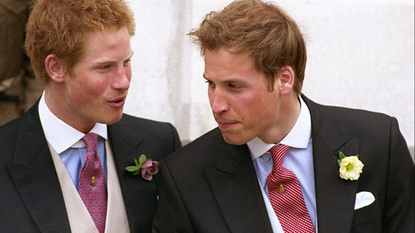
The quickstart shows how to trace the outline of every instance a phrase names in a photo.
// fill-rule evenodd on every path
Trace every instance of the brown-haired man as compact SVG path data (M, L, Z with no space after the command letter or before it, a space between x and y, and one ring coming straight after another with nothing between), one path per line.
M198 29L189 34L200 47L205 59L204 77L208 84L208 94L212 111L218 127L166 158L160 165L160 196L153 227L154 232L262 232L334 232L338 233L355 232L414 232L414 166L405 141L400 132L396 119L382 114L358 110L324 106L314 103L301 93L306 60L305 43L295 22L277 6L256 0L243 0L233 2L221 11L208 14Z
M180 142L176 129L169 123L160 123L123 114L123 109L132 76L130 60L133 54L130 44L130 37L134 35L134 25L133 13L124 0L94 0L90 1L68 0L40 0L35 2L32 12L28 21L25 47L37 77L45 83L45 90L41 98L24 116L0 127L0 232L151 232L151 225L157 201L157 192L154 180L149 181L147 176L134 176L124 168L135 164L134 158L138 159L143 153L148 158L159 161L179 147Z

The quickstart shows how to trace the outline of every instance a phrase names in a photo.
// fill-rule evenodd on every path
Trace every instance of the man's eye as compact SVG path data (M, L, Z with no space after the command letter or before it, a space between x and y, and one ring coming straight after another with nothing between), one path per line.
M215 86L214 82L208 80L204 81L207 83L209 88L214 88Z
M231 89L238 89L242 87L239 85L234 84L230 83L229 86Z
M128 66L131 62L131 59L127 59L129 60L124 61L124 66Z
M103 70L108 69L112 66L108 65L103 65L105 66L100 66L99 69Z

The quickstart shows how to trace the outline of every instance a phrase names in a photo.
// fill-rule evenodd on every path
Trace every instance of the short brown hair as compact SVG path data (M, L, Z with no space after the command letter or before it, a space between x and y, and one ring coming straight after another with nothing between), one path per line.
M135 32L135 24L132 11L124 0L91 0L87 1L79 0L35 0L33 8L26 27L26 37L25 48L31 62L36 75L40 80L46 83L50 79L45 69L45 60L48 55L53 54L64 60L68 71L85 55L85 40L88 33L95 31L103 31L109 29L119 29L126 26L131 37Z
M195 44L199 46L203 57L206 49L210 50L214 50L222 48L230 50L235 53L248 53L254 61L257 70L265 73L271 85L274 81L274 75L278 72L280 68L287 65L292 67L295 73L294 91L298 94L300 94L304 77L307 56L305 42L301 33L295 21L288 16L281 8L271 3L264 3L259 0L239 0L233 2L219 12L213 11L206 15L198 29L193 29L189 34Z

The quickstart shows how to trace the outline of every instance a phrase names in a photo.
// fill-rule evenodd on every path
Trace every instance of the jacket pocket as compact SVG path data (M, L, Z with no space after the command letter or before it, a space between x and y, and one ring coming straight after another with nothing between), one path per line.
M378 200L376 199L371 205L355 210L354 213L351 232L354 233L372 233L370 232L376 233L381 231L381 217L382 217L379 205L378 204Z

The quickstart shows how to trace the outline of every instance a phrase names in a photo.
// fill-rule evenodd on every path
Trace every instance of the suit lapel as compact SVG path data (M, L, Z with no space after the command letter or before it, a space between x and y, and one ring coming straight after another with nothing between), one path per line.
M36 103L23 118L18 130L17 144L13 162L8 165L9 172L24 203L41 232L70 232L70 227L61 190L60 185L47 143L43 133L39 118Z
M246 145L242 146L224 145L215 153L219 153L219 157L217 167L209 167L205 169L204 173L207 179L231 232L273 232L269 220L269 219L260 189L249 151Z
M140 221L145 218L140 218L140 216L144 216L148 214L148 210L140 209L140 202L146 201L139 197L144 193L148 193L149 190L156 189L151 187L152 183L145 180L138 176L133 176L124 169L128 166L134 165L134 158L138 160L139 156L141 155L140 151L141 145L145 140L144 138L140 138L139 132L133 136L124 134L129 130L124 130L117 125L108 126L109 141L113 152L114 159L124 201L131 232L141 232L137 227L141 225Z
M353 181L341 179L339 175L339 167L337 161L339 158L339 151L341 151L346 155L355 155L359 153L359 140L339 129L338 123L331 121L329 117L326 117L328 113L324 111L323 107L314 103L303 96L306 103L310 110L312 122L312 136L314 168L318 227L319 232L350 232L354 209L355 196L357 191L358 181Z

